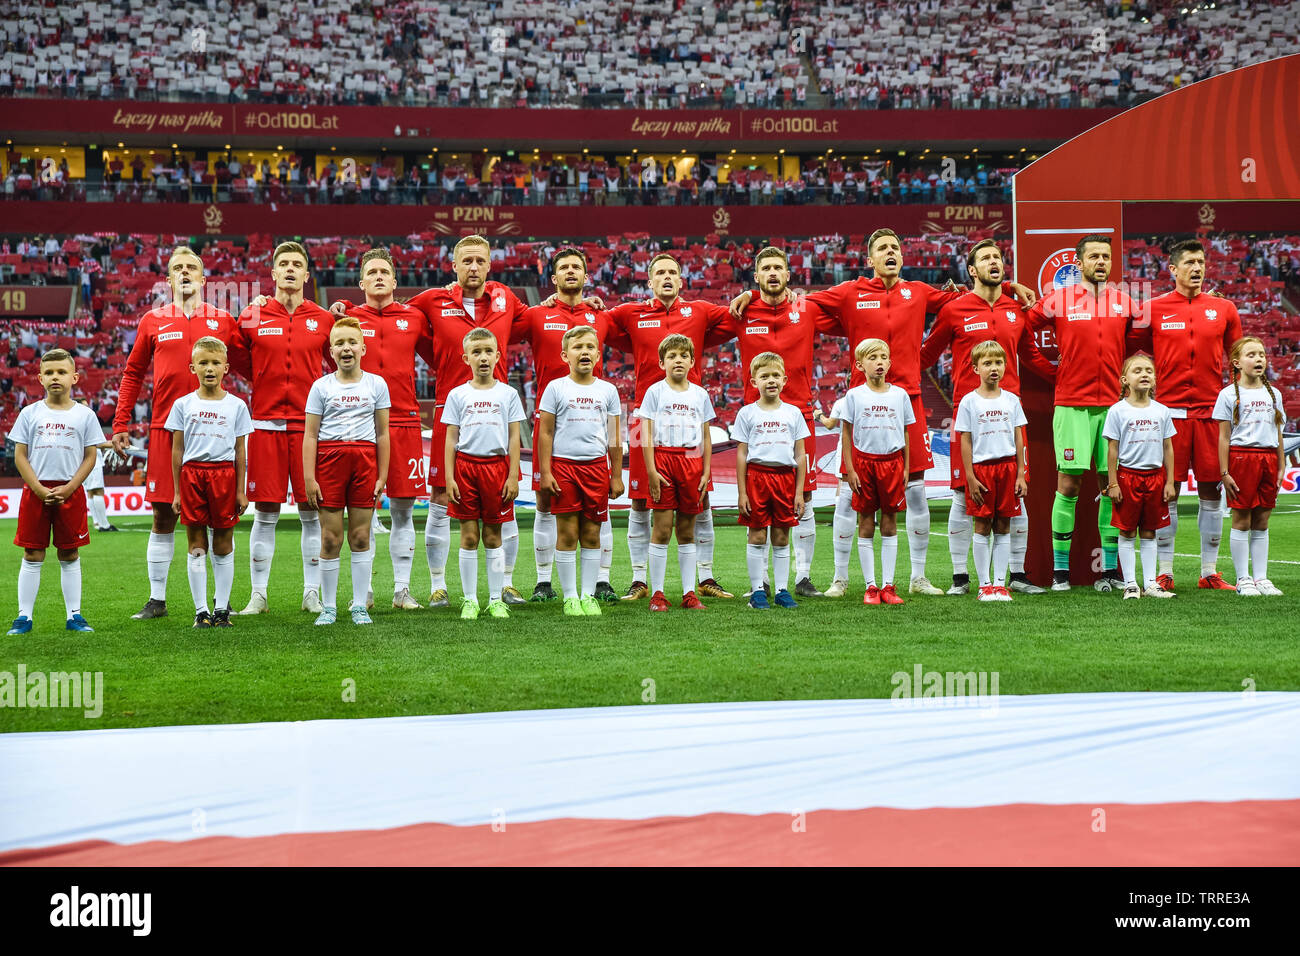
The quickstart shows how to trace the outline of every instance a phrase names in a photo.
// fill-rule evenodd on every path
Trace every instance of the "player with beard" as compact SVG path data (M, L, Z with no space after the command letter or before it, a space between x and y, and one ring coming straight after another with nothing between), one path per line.
M1019 303L1005 293L1003 256L995 240L986 239L974 244L967 254L968 273L975 288L958 296L941 308L921 350L919 360L922 368L931 367L950 345L953 358L953 408L958 408L967 393L980 387L981 380L972 360L972 352L982 341L995 340L1008 357L999 386L1019 397L1020 385L1016 355L1049 380L1056 370L1035 346ZM948 595L969 594L969 576L966 570L974 531L961 493L967 485L959 454L952 454L952 486L954 493L949 515L949 546L953 567L953 585ZM1025 594L1043 594L1044 589L1032 584L1025 575L1024 565L1028 536L1028 520L1022 507L1021 514L1010 519L1010 588ZM952 448L959 448L954 426Z
M302 610L318 614L322 611L320 562L321 534L318 510L308 500L304 475L302 447L307 398L313 384L334 365L329 352L329 335L335 318L303 295L310 270L306 249L298 242L285 242L276 247L272 257L273 298L257 300L240 314L237 344L250 355L252 391L251 407L254 430L247 442L247 496L255 505L254 522L250 532L250 558L251 596L241 616L268 612L268 588L280 509L292 488L300 519L300 550L303 572Z
M1171 412L1177 432L1173 439L1176 487L1180 490L1190 468L1196 478L1199 509L1197 521L1201 540L1201 575L1197 586L1204 589L1236 590L1217 573L1216 565L1222 533L1221 478L1214 407L1223 379L1224 357L1243 333L1238 310L1230 301L1205 291L1206 259L1204 248L1197 240L1185 240L1171 247L1169 267L1176 289L1144 303L1149 322L1136 338L1137 347L1154 355L1160 400ZM1176 501L1170 505L1170 526L1156 532L1160 587L1174 591L1173 562L1177 521Z
M1107 284L1112 268L1111 238L1097 233L1083 237L1075 248L1081 276L1079 283L1051 291L1025 315L1032 329L1052 328L1060 352L1056 368L1053 431L1058 480L1052 511L1053 591L1064 591L1070 588L1069 560L1077 503L1085 473L1095 472L1101 491L1110 484L1107 472L1108 440L1102 435L1106 417L1114 401L1132 322L1140 316L1139 307L1123 291ZM1103 554L1103 573L1094 584L1099 591L1123 590L1123 579L1117 574L1118 530L1111 526L1112 502L1104 493L1099 502L1098 523Z
M811 436L816 436L814 417L816 409L812 395L813 345L818 330L828 331L834 324L810 297L794 295L788 288L790 275L787 255L782 250L769 246L757 252L754 268L759 297L750 300L738 317L729 315L726 329L738 339L740 367L747 369L758 355L769 352L781 355L788 380L781 394L781 401L800 408ZM811 580L811 566L815 551L816 525L812 506L807 504L800 516L794 537L796 595L809 597L822 596ZM815 437L806 441L806 475L813 476L815 467ZM758 390L750 379L745 386L743 403L749 405L759 400ZM803 496L806 503L811 501L813 479L806 481Z
M635 399L628 418L634 417L647 390L666 375L659 363L659 344L669 334L683 334L692 340L696 362L687 379L701 385L699 358L707 347L731 339L727 307L700 300L685 300L679 295L683 285L680 265L672 255L660 252L648 265L649 285L655 298L647 302L626 303L611 310L607 344L632 353L635 370ZM628 492L633 504L628 519L628 543L634 580L622 600L635 600L649 596L647 581L650 518L645 460L641 447L641 428L629 427L629 475ZM735 597L715 580L712 568L714 537L712 510L706 493L702 511L694 523L700 596L718 598Z
M577 326L594 329L598 342L597 362L593 373L598 379L602 373L599 356L604 344L609 323L609 313L594 309L582 294L587 281L587 259L582 251L571 246L558 249L551 258L551 271L556 293L545 303L526 309L514 322L510 337L511 343L526 342L531 346L534 368L534 390L539 399L551 381L570 375L570 367L563 357L562 340L568 330ZM537 576L537 582L530 601L550 601L558 599L551 584L556 537L556 518L550 511L550 492L542 488L538 448L541 408L534 412L532 459L533 483L537 499L533 533ZM619 600L609 580L614 545L612 526L607 516L601 527L601 562L594 597L606 602Z
M186 245L173 249L167 264L167 277L172 297L171 303L149 311L140 320L137 335L122 377L113 428L112 446L125 459L132 410L151 365L153 372L152 418L150 426L145 499L150 502L153 520L146 553L151 595L146 603L132 618L142 620L167 616L166 590L174 549L174 534L178 516L173 507L174 494L171 458L171 434L163 427L176 399L194 390L194 376L190 369L194 342L206 336L218 338L228 346L231 368L248 377L248 354L239 343L235 320L230 314L203 301L204 272L201 258Z

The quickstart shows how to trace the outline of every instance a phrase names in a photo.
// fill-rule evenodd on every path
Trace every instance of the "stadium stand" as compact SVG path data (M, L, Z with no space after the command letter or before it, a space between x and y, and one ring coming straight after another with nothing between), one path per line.
M1300 50L1300 12L1286 0L1186 4L1137 0L1063 0L1049 7L1001 0L977 8L931 1L853 3L792 0L760 5L736 0L690 0L654 8L628 0L598 0L358 4L345 0L316 2L310 14L238 0L155 7L103 0L32 8L12 0L0 3L6 49L0 64L0 95L316 104L637 107L944 108L1125 106L1247 63Z

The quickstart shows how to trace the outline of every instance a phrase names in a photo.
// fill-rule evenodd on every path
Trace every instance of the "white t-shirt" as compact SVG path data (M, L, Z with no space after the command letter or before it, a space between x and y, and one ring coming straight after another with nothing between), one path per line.
M168 431L184 433L183 462L234 462L236 437L248 435L254 429L248 407L244 402L229 393L217 400L204 400L195 391L182 396L175 401L164 426Z
M876 392L864 383L852 389L843 398L841 423L848 422L852 424L852 439L855 448L862 453L876 455L891 454L902 449L906 443L906 426L915 422L915 415L908 392L891 383L885 392Z
M7 437L14 442L26 445L28 459L37 479L46 483L62 483L72 478L82 463L85 447L101 445L104 441L103 431L94 413L86 406L76 403L67 409L52 409L43 400L27 404L21 410Z
M977 391L970 391L961 401L955 423L956 432L970 432L972 445L972 462L976 463L1015 456L1015 429L1027 423L1019 397L1003 388L997 398L987 399L980 396Z
M1278 428L1274 412L1282 410L1281 394L1273 387L1271 397L1268 390L1261 386L1256 388L1240 387L1240 421L1231 428L1230 445L1235 446L1276 449L1278 445ZM1213 420L1231 422L1237 403L1237 390L1232 384L1223 388L1216 401L1212 415Z
M334 372L313 382L305 407L306 413L322 416L318 436L319 441L374 442L376 438L374 415L377 410L391 408L391 402L388 387L383 378L368 372L362 372L361 380L342 383Z
M716 418L715 411L708 392L701 386L688 382L685 391L674 391L666 380L660 380L648 389L636 414L640 418L654 422L654 446L659 447L682 448L697 448L701 445L703 424Z
M1128 468L1146 470L1163 467L1164 440L1175 436L1176 430L1168 408L1153 400L1144 408L1136 407L1124 399L1109 408L1103 429L1103 438L1118 440L1118 464Z
M517 391L510 386L495 380L488 389L476 389L472 382L459 385L448 394L441 416L443 425L459 427L459 434L455 450L471 455L486 457L502 456L509 453L509 423L522 421L525 417Z
M731 430L733 440L747 444L747 462L772 467L795 466L795 442L810 435L804 416L799 408L783 402L778 409L762 409L757 402L745 406L739 412Z
M549 382L544 391L538 409L555 415L556 422L552 456L577 461L590 461L604 457L608 451L608 427L607 418L621 415L621 402L616 388L607 381L596 379L589 385L581 385L566 376Z

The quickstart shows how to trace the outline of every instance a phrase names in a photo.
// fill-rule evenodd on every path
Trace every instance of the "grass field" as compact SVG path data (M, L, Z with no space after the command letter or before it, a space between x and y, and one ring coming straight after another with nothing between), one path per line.
M299 611L301 574L296 520L281 521L272 581L272 615L236 619L232 630L194 631L180 535L167 598L171 617L142 623L128 619L148 597L144 563L146 518L118 518L121 534L98 535L84 552L84 612L96 633L66 632L54 555L47 558L33 634L0 642L0 670L103 672L103 714L92 721L79 710L0 708L0 732L428 714L642 703L652 680L655 702L885 697L893 691L892 674L920 665L927 671L998 672L1000 694L1102 691L1241 691L1246 680L1260 690L1300 690L1300 504L1284 499L1272 521L1270 576L1287 596L1249 600L1194 588L1198 567L1194 500L1182 507L1176 576L1181 594L1174 601L1129 601L1088 589L981 605L973 598L912 598L902 607L863 607L856 552L850 566L854 589L845 599L804 599L796 611L751 612L740 599L711 601L707 612L650 615L644 602L609 606L601 619L566 619L557 603L516 608L510 621L461 622L457 610L400 612L387 606L392 584L386 536L379 538L374 580L378 603L373 627L312 627L312 616ZM719 512L715 573L737 595L744 587L744 529ZM824 588L832 570L828 513L820 516L814 580ZM235 608L247 600L247 521L236 536ZM19 552L11 546L5 558L0 613L11 620ZM530 530L524 526L515 584L527 595L534 582ZM933 537L927 570L937 583L949 580L946 538ZM613 584L621 590L629 583L625 537L617 528ZM421 540L418 536L413 592L422 604L429 593ZM454 599L459 595L454 544L447 575ZM946 503L934 503L934 530L946 529ZM1232 579L1226 527L1219 569ZM669 554L669 597L675 596L676 561ZM907 581L906 545L901 546L898 578ZM15 522L0 520L0 533L10 542ZM350 593L345 556L339 598ZM355 701L344 701L346 681L355 682Z

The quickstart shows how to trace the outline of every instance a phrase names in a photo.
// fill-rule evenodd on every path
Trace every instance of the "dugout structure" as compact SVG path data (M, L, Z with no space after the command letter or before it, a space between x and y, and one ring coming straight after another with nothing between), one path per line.
M1238 69L1162 95L1086 131L1021 170L1013 179L1014 259L1018 281L1044 292L1079 281L1074 246L1085 234L1102 233L1114 236L1112 282L1126 281L1122 251L1125 217L1140 222L1144 204L1168 203L1188 204L1188 233L1213 228L1215 203L1234 203L1233 231L1264 230L1277 223L1278 203L1283 203L1289 228L1300 227L1300 54ZM1053 386L1029 370L1022 369L1022 400L1029 422L1029 546L1026 569L1034 583L1047 587L1052 577L1051 511L1057 476L1052 437ZM1095 482L1085 476L1077 507L1070 565L1073 584L1091 583L1100 564ZM1051 330L1040 333L1038 344L1052 359L1057 357ZM1153 295L1173 288L1167 275L1149 281Z

